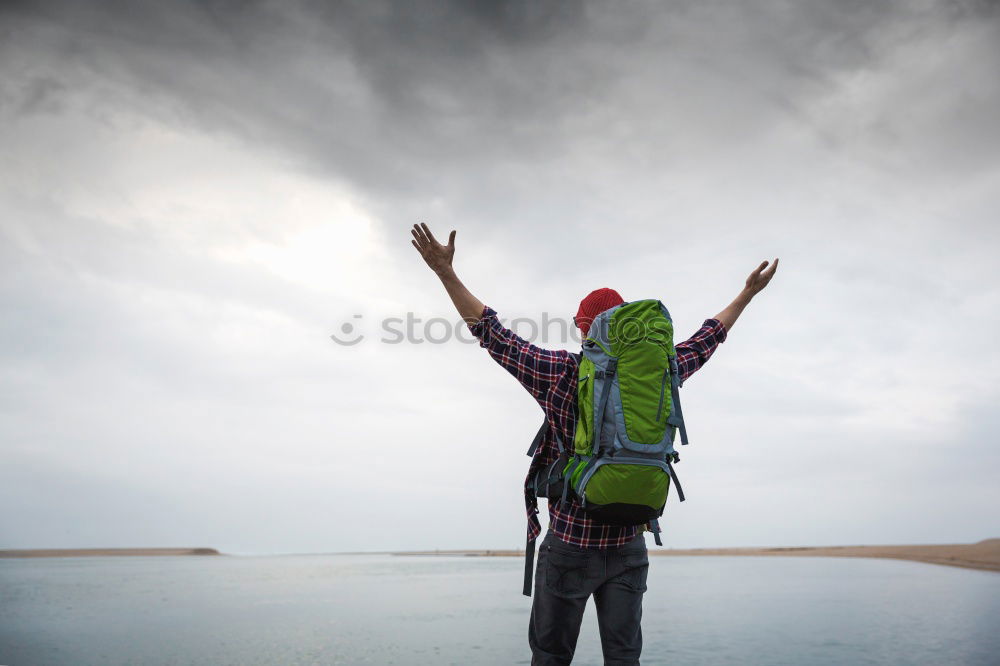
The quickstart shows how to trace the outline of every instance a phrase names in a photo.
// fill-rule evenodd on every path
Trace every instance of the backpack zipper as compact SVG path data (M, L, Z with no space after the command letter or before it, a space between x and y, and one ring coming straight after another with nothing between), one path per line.
M660 419L664 398L666 380L669 372L669 366L664 369L663 376L661 380L661 387L658 406L655 420L658 422Z

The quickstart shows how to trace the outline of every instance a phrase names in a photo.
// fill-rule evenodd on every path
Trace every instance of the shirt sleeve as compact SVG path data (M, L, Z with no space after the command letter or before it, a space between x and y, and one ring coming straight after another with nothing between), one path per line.
M725 327L719 320L712 318L704 321L702 326L690 339L675 345L681 384L705 364L715 351L719 344L725 341L727 336L727 331Z
M518 380L525 389L544 407L544 400L551 386L556 383L566 371L571 358L570 352L563 350L555 351L540 348L523 339L501 324L495 311L488 306L484 306L481 318L469 326L470 331L479 341L480 346L486 349L492 358Z

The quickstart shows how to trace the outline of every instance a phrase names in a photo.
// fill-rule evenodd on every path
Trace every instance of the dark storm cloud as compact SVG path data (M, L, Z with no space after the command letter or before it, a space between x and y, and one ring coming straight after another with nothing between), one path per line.
M432 156L443 158L484 148L481 140L470 146L474 133L490 128L497 133L516 121L515 104L527 104L535 115L551 115L553 105L541 101L554 91L536 79L528 86L506 62L490 62L493 54L535 48L549 40L552 34L579 21L580 7L571 3L541 11L528 4L414 4L260 5L127 3L92 6L71 3L44 7L32 15L16 15L16 31L25 42L45 41L26 61L20 108L30 111L46 89L118 83L163 103L183 120L269 142L278 142L310 156L317 164L369 186L404 188L422 173L405 162ZM519 142L531 146L538 137Z
M554 220L589 228L626 215L655 220L685 206L664 193L692 191L705 202L722 188L735 198L790 187L813 187L838 177L827 172L830 162L854 160L896 170L908 181L961 180L990 168L1000 137L989 129L1000 110L1000 88L988 82L989 60L1000 61L1000 35L992 6L975 3L775 2L765 4L698 2L633 4L625 11L613 3L181 3L54 4L18 21L26 33L13 40L32 58L23 64L20 109L57 108L62 95L111 97L165 121L240 138L257 149L276 152L324 176L353 184L383 220L421 218L432 201L448 202L436 215L444 225L506 224L553 240L561 233ZM969 63L966 81L922 64L970 31L987 29L997 39L975 46L984 62ZM915 76L911 89L883 90L886 80ZM923 164L940 163L945 170L928 180ZM716 210L717 225L737 228Z
M123 3L42 3L37 9L7 12L11 35L6 48L17 74L1 86L5 108L55 114L67 98L82 98L98 108L112 103L173 124L235 137L261 151L276 152L322 176L351 183L385 222L423 218L433 201L447 202L434 214L443 226L507 225L555 241L566 224L585 230L628 215L653 229L658 219L672 219L672 234L684 228L671 212L688 207L679 197L710 202L723 190L733 199L787 187L804 178L812 186L832 179L823 167L832 159L876 161L900 152L894 163L946 162L950 179L986 167L999 139L987 132L1000 90L970 91L958 101L940 103L937 115L901 126L913 93L854 109L854 91L842 92L845 83L874 75L906 43L946 39L956 28L983 20L983 10L968 2L915 8L908 3L636 3L626 11L612 3ZM716 225L737 230L738 221L715 210ZM797 131L812 139L816 148L782 135ZM951 99L948 80L930 83ZM949 122L957 111L967 122ZM585 252L599 248L582 240Z
M644 3L623 8L605 3L455 2L251 3L50 3L6 11L8 51L21 50L19 87L6 86L6 103L29 113L75 89L125 88L132 104L153 107L157 113L276 148L380 195L413 196L447 187L453 197L500 196L504 189L526 187L509 169L527 169L589 153L620 160L622 177L635 177L632 165L667 167L696 158L716 139L742 143L780 120L811 124L834 145L849 139L803 116L802 103L832 94L842 73L871 71L899 44L934 29L947 37L950 24L982 20L993 10L989 3L956 3L915 8L907 3Z

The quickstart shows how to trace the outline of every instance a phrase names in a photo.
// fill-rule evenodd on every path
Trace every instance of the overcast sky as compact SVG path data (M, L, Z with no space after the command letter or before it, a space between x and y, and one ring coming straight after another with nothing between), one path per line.
M458 229L456 268L471 290L508 319L568 318L589 290L610 285L630 300L655 296L669 305L681 340L726 305L758 262L780 256L781 269L709 362L682 390L691 442L678 469L689 501L667 504L665 541L674 547L965 542L1000 536L998 348L1000 219L1000 11L992 2L698 2L665 3L406 2L306 3L5 3L0 13L0 457L0 548L203 545L243 553L521 546L525 527L521 487L540 410L528 394L473 343L384 343L383 319L412 313L414 338L443 337L442 317L458 320L443 290L409 243L409 225L426 220L439 235ZM574 347L555 335L544 346Z

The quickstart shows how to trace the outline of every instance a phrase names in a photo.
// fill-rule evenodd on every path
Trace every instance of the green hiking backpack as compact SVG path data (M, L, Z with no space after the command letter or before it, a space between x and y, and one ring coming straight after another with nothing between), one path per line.
M566 499L572 492L589 518L601 524L634 525L649 523L659 545L658 518L662 514L672 480L681 502L685 499L672 464L680 460L672 444L679 429L682 444L688 444L678 392L680 382L674 346L672 321L667 309L656 299L627 302L601 313L593 321L579 360L576 430L572 450L557 439L561 455L555 463L537 472L533 483L536 496ZM529 453L533 455L547 428L547 422L537 435Z
M680 378L673 341L673 325L668 311L659 300L641 300L619 305L596 316L578 357L577 418L572 449L555 436L560 455L555 462L536 471L530 487L537 497L546 497L551 501L565 501L573 494L587 515L598 523L629 526L648 523L657 545L662 545L658 520L664 509L671 481L676 487L679 500L684 501L684 494L672 465L680 461L673 444L678 430L683 446L688 443L679 397ZM529 531L525 546L524 595L531 597L535 543ZM550 426L545 418L527 453L533 457Z

